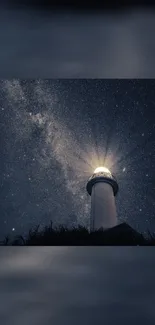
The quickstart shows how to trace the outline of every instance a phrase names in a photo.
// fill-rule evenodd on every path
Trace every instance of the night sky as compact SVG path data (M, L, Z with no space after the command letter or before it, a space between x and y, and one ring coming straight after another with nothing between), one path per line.
M155 149L154 145L155 137L155 80L97 80L93 79L85 80L62 80L0 80L0 171L1 196L0 205L0 235L2 239L7 234L25 234L33 226L41 224L41 226L48 225L52 219L54 225L63 224L69 227L78 223L85 226L89 226L90 207L90 198L86 191L86 183L96 167L104 164L116 177L119 184L119 192L116 199L119 222L126 222L139 231L155 231L155 216L154 212L155 204L154 196L155 192Z

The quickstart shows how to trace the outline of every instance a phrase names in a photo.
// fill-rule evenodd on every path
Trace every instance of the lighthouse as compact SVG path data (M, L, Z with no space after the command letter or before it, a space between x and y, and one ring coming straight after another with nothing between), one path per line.
M86 188L88 193L91 197L91 209L90 226L90 230L93 231L101 229L105 230L116 226L118 223L116 207L115 198L118 192L118 184L115 178L111 173L106 167L99 167L95 169L95 170L92 176L88 180Z

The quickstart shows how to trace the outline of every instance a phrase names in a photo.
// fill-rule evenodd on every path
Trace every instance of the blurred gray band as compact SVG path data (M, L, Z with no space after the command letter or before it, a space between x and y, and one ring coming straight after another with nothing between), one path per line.
M87 14L66 12L54 13L41 11L29 10L6 9L2 8L0 11L0 77L3 78L91 78L155 78L155 39L154 35L155 27L155 11L151 11L147 10L143 11L127 11L120 14Z

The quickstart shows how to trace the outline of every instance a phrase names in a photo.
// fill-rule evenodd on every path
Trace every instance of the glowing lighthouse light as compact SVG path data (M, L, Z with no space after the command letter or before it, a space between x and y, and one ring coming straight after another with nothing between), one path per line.
M103 172L111 174L109 170L110 169L108 169L105 167L97 167L94 172L94 173L98 173Z
M115 178L109 170L108 168L104 167L100 167L96 168L92 176L88 180L86 188L88 193L91 197L91 208L90 229L91 231L100 229L101 228L106 229L114 227L118 224L116 208L115 199L115 197L118 191L118 184Z

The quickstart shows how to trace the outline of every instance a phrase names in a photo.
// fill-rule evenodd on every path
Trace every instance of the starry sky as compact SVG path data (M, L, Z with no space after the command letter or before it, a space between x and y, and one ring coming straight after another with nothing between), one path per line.
M139 231L155 231L154 201L155 183L155 149L154 145L155 135L154 107L155 103L155 80L150 80L80 79L22 80L0 80L0 137L1 141L0 152L0 173L1 195L0 206L1 222L0 233L1 239L7 234L26 234L31 227L39 224L46 225L52 220L54 225L64 224L70 227L78 223L84 226L89 226L90 207L90 198L86 191L86 183L96 167L104 164L117 178L119 185L119 192L116 198L118 217L120 222L126 222Z

